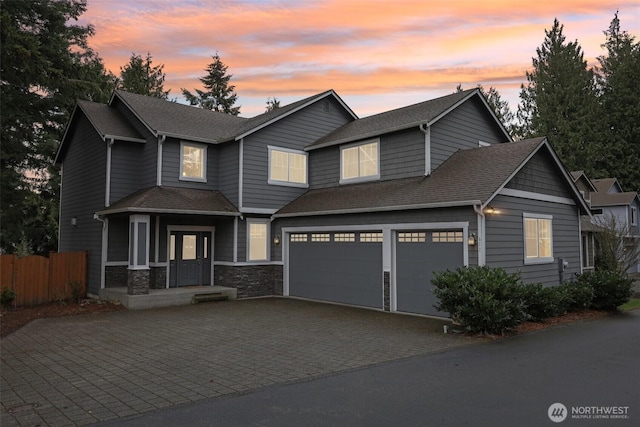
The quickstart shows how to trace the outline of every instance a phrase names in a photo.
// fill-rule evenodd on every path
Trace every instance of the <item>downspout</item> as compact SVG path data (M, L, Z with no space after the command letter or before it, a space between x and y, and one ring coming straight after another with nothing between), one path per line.
M425 176L429 176L431 173L431 149L430 127L428 123L424 123L419 125L419 129L424 133L425 137Z
M485 216L482 205L481 204L475 205L473 207L477 215L477 220L478 234L477 243L478 257L477 262L478 266L484 266L486 263L486 255L485 232Z
M105 282L106 268L108 245L108 219L104 218L98 214L94 214L93 219L102 222L102 226L101 263L100 288L103 289L105 288Z
M112 147L114 144L114 138L110 138L106 141L107 143L107 155L106 176L105 199L105 207L110 207L110 187L111 175L112 153Z
M163 151L163 144L166 139L166 135L159 135L157 140L158 144L157 163L157 180L156 184L159 188L162 184L162 173Z

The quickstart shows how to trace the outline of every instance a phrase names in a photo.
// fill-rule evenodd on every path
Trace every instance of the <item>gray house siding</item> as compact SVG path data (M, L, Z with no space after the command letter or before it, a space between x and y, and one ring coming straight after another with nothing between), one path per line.
M162 157L162 185L174 187L180 187L206 189L214 190L218 190L218 171L217 146L209 144L197 144L206 146L207 155L206 164L206 182L201 182L184 180L180 180L180 168L182 160L180 156L180 149L181 143L180 139L168 138L163 144Z
M112 147L111 156L111 175L110 196L109 200L110 204L115 202L141 189L141 172L139 159L143 156L144 148L145 144L132 142L115 142Z
M127 262L128 258L129 242L128 243L129 225L129 218L126 216L114 216L109 218L109 234L108 239L107 262Z
M505 137L498 126L477 97L473 97L436 122L430 129L431 147L431 167L433 171L455 152L461 149L477 148L480 141L492 144L506 142Z
M227 198L232 203L237 207L239 202L239 142L234 141L218 145L217 167L218 177L218 190L222 192Z
M546 152L537 152L506 186L507 188L568 198L572 198L573 196L568 187L558 185L559 182L563 182L564 178L557 168L552 167L553 163L550 154Z
M97 294L100 288L101 278L102 223L93 218L94 213L104 207L105 201L107 147L105 142L99 137L84 115L79 115L73 134L73 143L69 146L63 162L62 189L60 211L60 231L59 252L81 251L88 250L88 292ZM73 226L71 222L73 217L77 218L77 225Z
M234 243L233 245L234 233L234 219L220 219L216 221L216 227L214 241L214 260L224 262L233 262L233 251Z
M319 101L255 133L244 138L243 153L243 207L249 207L278 209L302 194L307 190L302 188L268 184L268 146L301 150L326 134L351 120L351 118L332 97Z
M340 148L336 146L310 151L309 162L309 180L311 189L331 187L338 185L340 178Z
M521 273L523 281L527 283L540 283L546 286L559 285L558 259L562 258L570 263L564 274L564 280L570 280L575 273L580 273L580 253L579 214L576 206L498 195L492 202L492 206L499 210L499 214L486 216L486 263L491 267L500 267L511 273ZM553 264L544 264L524 265L524 243L523 212L535 214L552 215Z
M418 127L385 135L381 137L380 154L380 170L381 180L389 180L424 175L425 171L425 137Z

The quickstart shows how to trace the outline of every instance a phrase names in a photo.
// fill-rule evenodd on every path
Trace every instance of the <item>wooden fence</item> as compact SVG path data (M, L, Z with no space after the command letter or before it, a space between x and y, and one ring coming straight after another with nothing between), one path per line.
M0 289L8 288L14 290L16 294L14 305L19 306L31 306L54 301L61 301L80 296L86 296L87 290L87 251L63 253L50 252L49 258L37 255L17 258L14 254L6 255L0 255Z

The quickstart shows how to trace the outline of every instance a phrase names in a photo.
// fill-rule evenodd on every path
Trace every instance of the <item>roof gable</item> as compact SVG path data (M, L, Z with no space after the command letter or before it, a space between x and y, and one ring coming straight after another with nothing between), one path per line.
M622 188L616 178L604 178L602 179L593 179L592 182L595 187L599 193L619 193L623 192Z
M359 119L344 125L320 139L306 149L311 150L373 137L392 132L422 125L432 125L460 105L473 97L479 97L505 136L505 141L512 141L511 137L495 115L478 89L471 89L412 105L396 109Z
M596 192L597 188L594 186L592 182L583 171L574 171L569 173L574 182L578 185L578 183L582 184L585 188L589 188L591 193L592 192Z

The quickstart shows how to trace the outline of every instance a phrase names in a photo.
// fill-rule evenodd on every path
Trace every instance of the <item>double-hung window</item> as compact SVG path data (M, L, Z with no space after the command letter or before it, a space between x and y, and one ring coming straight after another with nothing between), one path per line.
M272 184L303 187L308 187L307 180L307 153L300 151L282 148L273 147L269 146L269 174L268 183Z
M180 147L180 180L206 182L206 165L207 149L206 145L193 143L181 142Z
M523 213L524 239L524 264L530 264L549 263L554 261L553 254L552 216L537 214Z
M380 175L379 162L379 141L375 140L355 145L346 146L341 149L341 183L379 179Z

